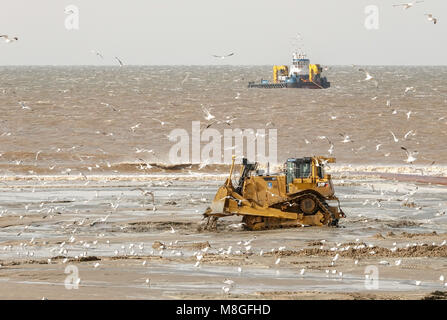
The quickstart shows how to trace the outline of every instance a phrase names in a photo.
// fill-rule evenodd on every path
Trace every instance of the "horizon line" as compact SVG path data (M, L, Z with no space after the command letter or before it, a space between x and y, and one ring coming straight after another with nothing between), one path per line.
M249 67L274 66L271 64L205 64L125 64L124 66L120 66L115 64L104 64L102 65L88 64L30 64L4 65L0 64L0 67L115 67L119 68L132 67L156 67L160 66L181 67L189 66L194 67L221 67L225 66L230 67L235 67L240 66L245 67ZM445 64L378 64L321 64L319 65L334 67L354 67L359 66L382 67L447 67L447 63Z

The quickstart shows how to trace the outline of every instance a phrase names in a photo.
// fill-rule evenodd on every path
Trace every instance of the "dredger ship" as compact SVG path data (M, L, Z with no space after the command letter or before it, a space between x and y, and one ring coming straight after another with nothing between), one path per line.
M325 89L330 87L330 82L327 81L326 77L322 77L323 68L318 64L311 64L305 53L300 53L294 52L292 63L289 67L285 65L277 65L273 66L273 83L268 80L263 80L259 83L249 82L248 87L251 88L297 88L320 89Z

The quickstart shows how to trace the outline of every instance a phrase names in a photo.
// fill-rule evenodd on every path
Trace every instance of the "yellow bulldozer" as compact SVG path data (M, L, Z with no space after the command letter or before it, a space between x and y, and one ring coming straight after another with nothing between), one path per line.
M236 215L243 217L242 221L248 230L256 230L308 226L338 226L339 219L345 217L338 199L334 194L334 189L330 175L324 172L324 164L336 162L334 158L320 157L290 158L284 165L282 172L274 174L258 169L258 163L249 163L245 157L242 161L239 180L236 185L233 185L232 177L235 166L235 157L233 157L230 173L224 184L219 188L211 206L204 212L205 224L205 229L211 230L216 229L218 218ZM337 201L337 206L330 206L327 201Z

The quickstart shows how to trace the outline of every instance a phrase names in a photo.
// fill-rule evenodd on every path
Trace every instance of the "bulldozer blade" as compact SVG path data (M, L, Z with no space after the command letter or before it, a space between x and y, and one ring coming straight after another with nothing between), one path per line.
M210 213L213 214L224 214L226 210L225 211L228 198L231 193L231 190L226 186L224 185L219 188L213 201L212 202L210 207L211 209Z
M200 225L198 230L208 230L212 231L217 229L217 223L218 217L213 215L207 215L208 209L207 212L204 213L204 218L206 221L202 224Z

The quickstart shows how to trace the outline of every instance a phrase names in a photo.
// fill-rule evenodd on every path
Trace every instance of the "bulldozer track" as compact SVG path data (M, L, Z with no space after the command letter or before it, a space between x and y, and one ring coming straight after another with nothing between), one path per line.
M337 226L338 222L333 213L330 211L329 206L325 200L320 198L319 196L311 192L304 192L294 195L291 199L273 204L271 207L280 209L294 207L298 207L301 201L306 198L312 198L316 204L316 208L313 214L308 214L308 216L315 215L317 212L322 211L323 215L322 219L320 220L323 225L333 226ZM246 224L246 228L250 230L265 230L283 228L299 227L303 226L298 220L259 216L254 216L244 215L242 221ZM203 215L207 220L205 224L204 230L216 230L217 226L217 221L220 215L211 214L208 212ZM304 212L296 212L300 214ZM220 216L226 216L225 214Z
M247 229L252 230L266 230L271 229L284 228L299 227L304 225L297 222L299 220L286 219L258 216L244 216L243 220L246 224ZM280 208L285 206L292 207L291 203L299 204L303 198L312 198L316 202L317 206L314 215L320 210L323 212L323 217L322 221L321 221L323 225L336 226L338 222L333 213L329 210L329 206L326 201L322 200L316 195L312 193L308 192L303 192L286 201L280 202L273 205L272 207L276 207Z
M333 217L333 215L329 210L326 201L322 201L320 197L317 195L313 193L309 192L303 192L294 196L290 199L286 201L280 202L274 205L274 206L286 204L294 202L294 203L298 203L304 198L310 198L314 199L320 209L321 209L328 215Z

